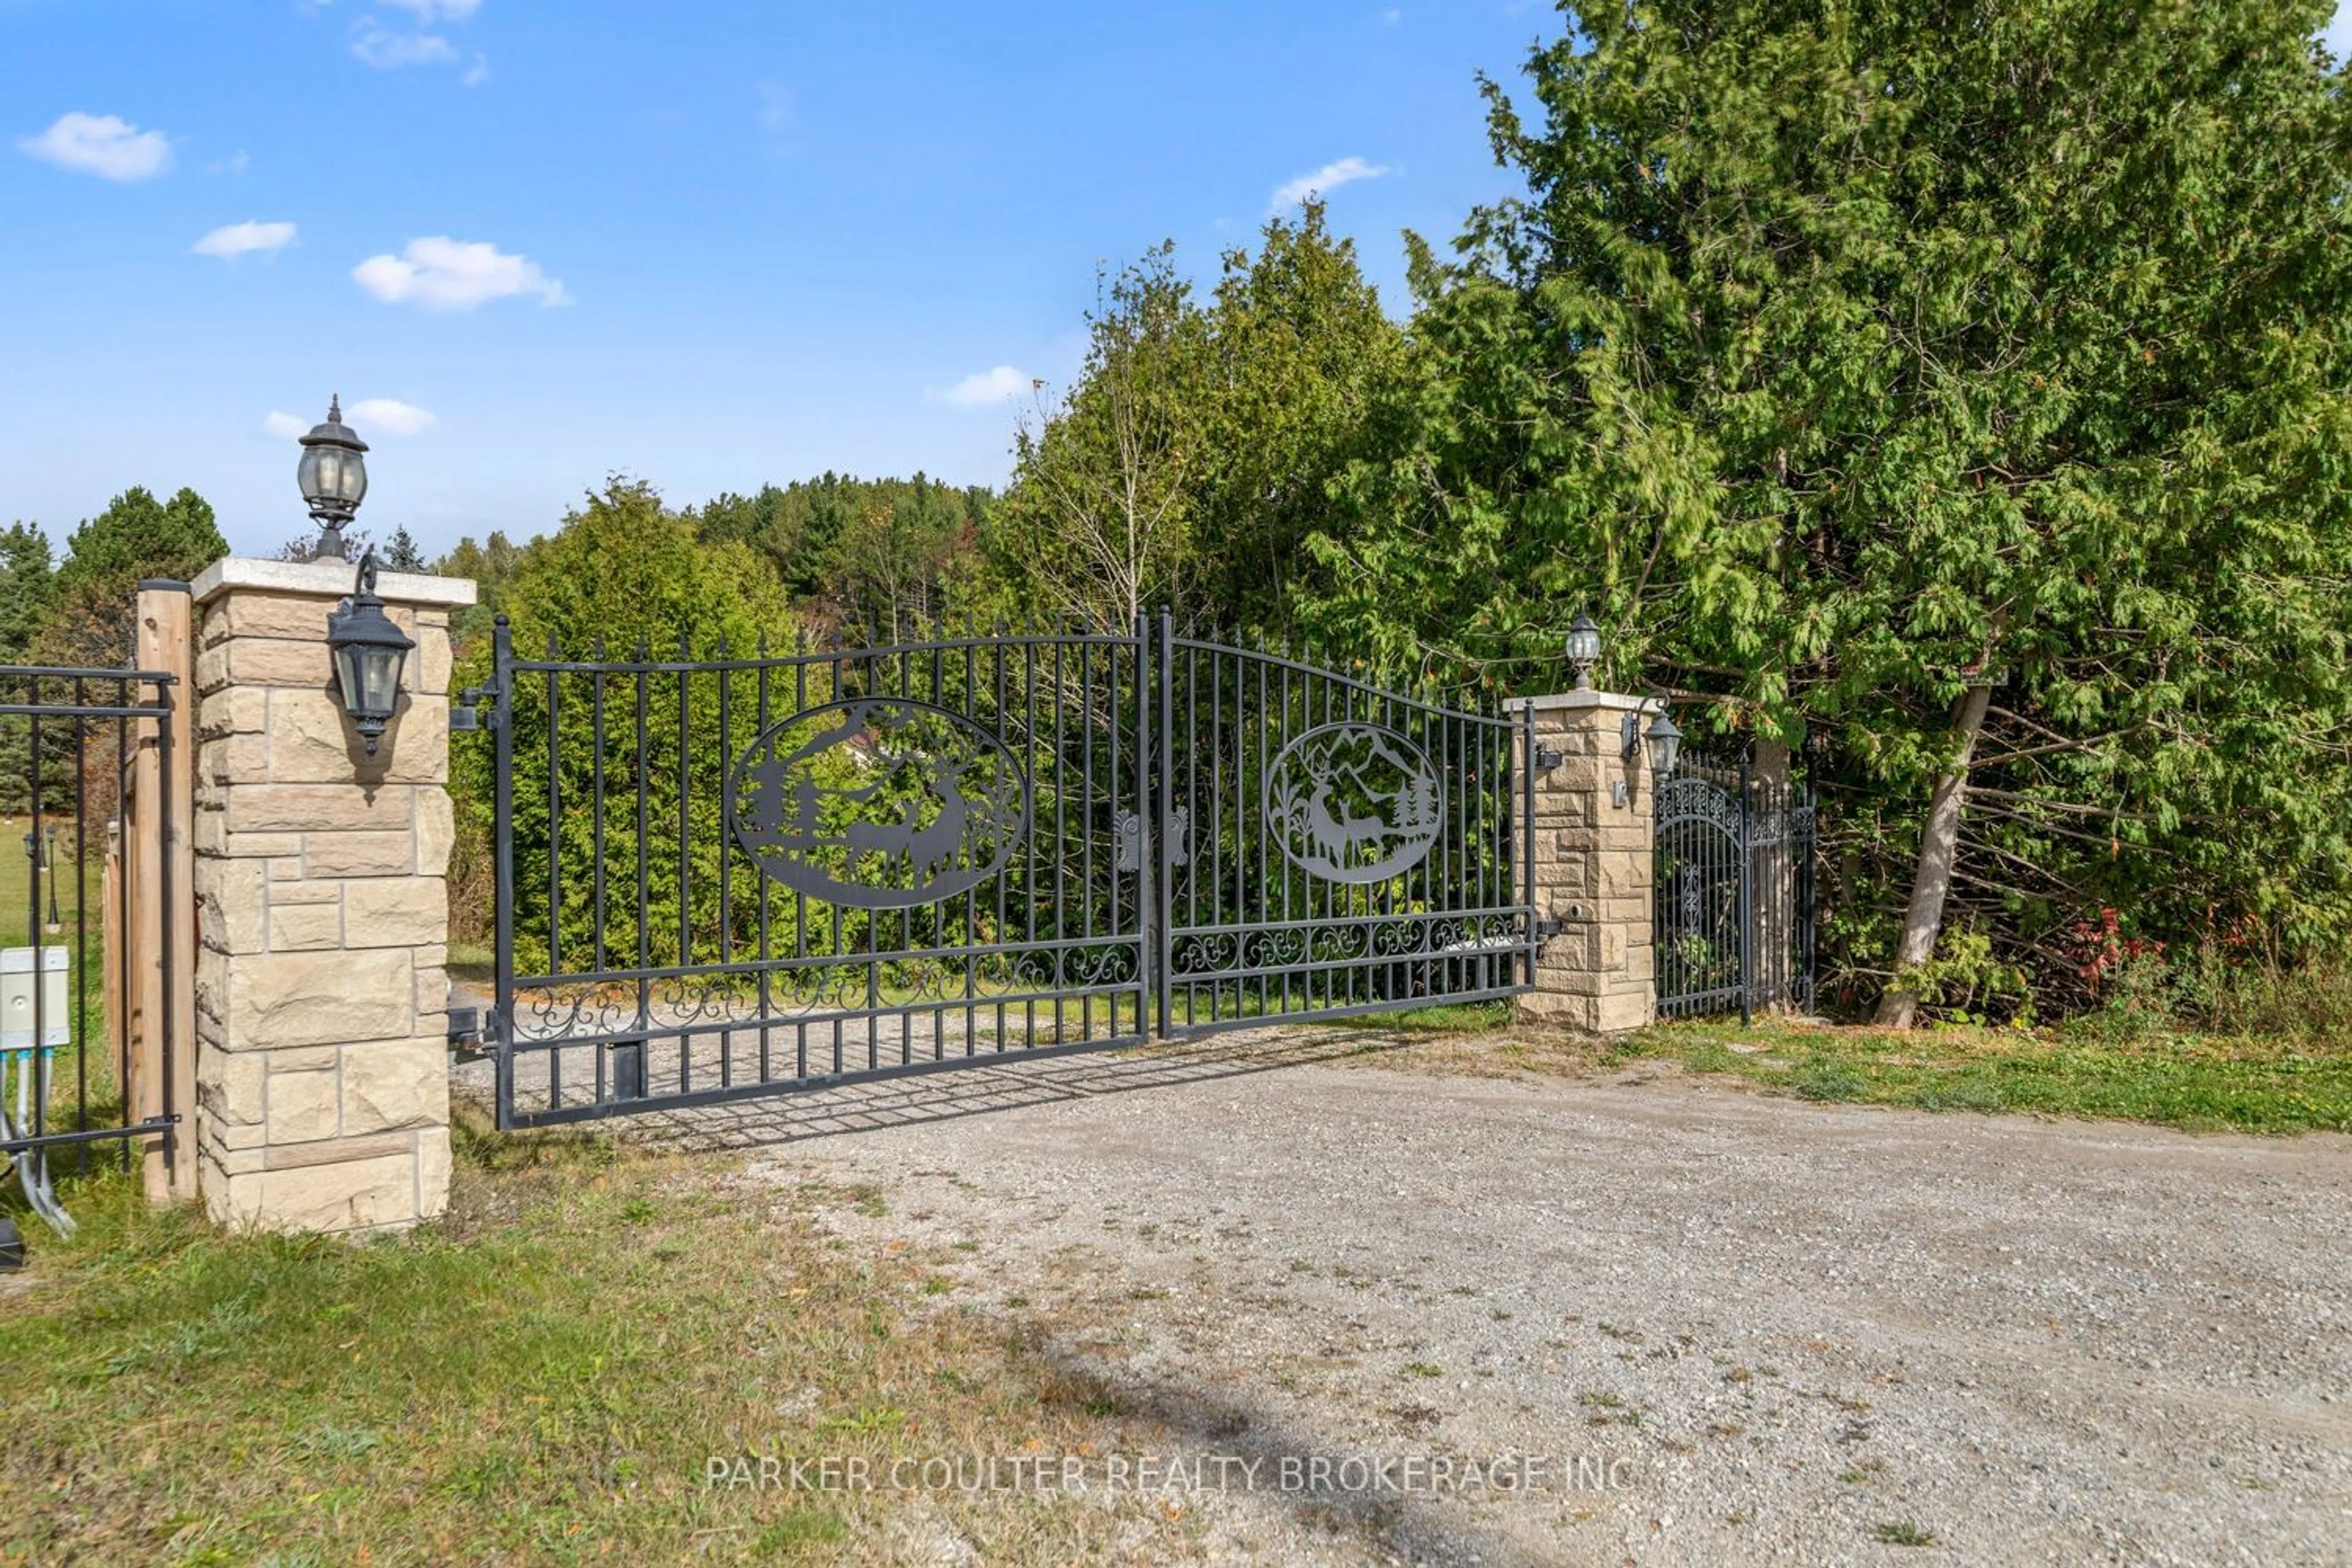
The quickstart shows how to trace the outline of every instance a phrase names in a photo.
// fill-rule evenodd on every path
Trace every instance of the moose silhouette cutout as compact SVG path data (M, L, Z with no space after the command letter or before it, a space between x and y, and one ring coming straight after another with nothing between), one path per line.
M812 898L864 908L906 907L951 897L1000 872L1024 835L1027 815L1027 786L1013 758L1002 742L962 714L907 698L849 699L794 715L761 733L737 763L732 831L764 875Z

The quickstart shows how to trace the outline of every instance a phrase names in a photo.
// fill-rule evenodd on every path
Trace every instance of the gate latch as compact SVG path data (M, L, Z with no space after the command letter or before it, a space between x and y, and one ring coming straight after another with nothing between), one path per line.
M1540 916L1533 921L1533 934L1536 941L1540 942L1561 935L1565 930L1564 923L1555 917Z
M1537 771L1547 772L1561 767L1565 761L1565 753L1560 749L1538 742L1535 752L1534 764Z

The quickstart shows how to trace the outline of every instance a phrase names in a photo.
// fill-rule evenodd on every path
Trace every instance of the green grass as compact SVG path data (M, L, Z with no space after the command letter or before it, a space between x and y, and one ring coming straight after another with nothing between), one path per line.
M1710 1020L1662 1024L1605 1048L1609 1060L1665 1059L1697 1072L1737 1076L1784 1093L1815 1100L1904 1106L1939 1111L2026 1112L2063 1117L2139 1121L2195 1130L2264 1132L2352 1131L2352 1041L2325 1048L2277 1041L2176 1034L2133 1042L2105 1042L2062 1031L1938 1026L1912 1032L1800 1025L1760 1019L1752 1025Z
M820 1216L850 1196L819 1185L748 1192L680 1161L625 1156L591 1140L465 1138L449 1219L372 1244L223 1235L189 1211L152 1211L122 1180L81 1184L68 1196L84 1227L71 1243L44 1237L0 1314L0 1561L187 1563L886 1561L909 1509L994 1562L1108 1560L1121 1539L1181 1556L1183 1529L1140 1504L947 1491L725 1489L705 1484L710 1455L867 1456L883 1473L893 1457L1101 1451L1128 1438L1097 1415L1107 1394L927 1289L940 1275L927 1250L832 1239Z
M19 812L0 822L0 946L24 945L29 942L27 893L32 864L23 844L31 825L28 815ZM58 877L54 881L45 873L38 905L43 926L47 924L53 889L64 935L70 939L81 893L74 871L73 820L50 815L44 817L44 827L56 826ZM102 824L92 827L98 837L86 845L92 942L95 946L100 910L97 908L103 851ZM44 931L44 942L57 940L56 934Z

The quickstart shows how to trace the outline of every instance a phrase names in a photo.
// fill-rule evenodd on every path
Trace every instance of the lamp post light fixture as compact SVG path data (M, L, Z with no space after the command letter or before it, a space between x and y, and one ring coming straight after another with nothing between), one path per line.
M322 528L314 558L341 560L348 558L341 530L352 521L367 490L367 477L362 455L370 448L342 420L338 394L332 397L326 420L299 438L302 454L298 464L298 483L312 517Z
M1599 626L1587 616L1580 612L1571 622L1566 639L1567 656L1575 672L1573 690L1592 689L1591 672L1601 655L1601 638Z
M384 613L383 605L374 591L378 568L374 550L371 546L359 563L353 593L329 614L328 641L331 663L346 711L370 755L375 754L383 733L397 705L401 672L407 654L415 645Z

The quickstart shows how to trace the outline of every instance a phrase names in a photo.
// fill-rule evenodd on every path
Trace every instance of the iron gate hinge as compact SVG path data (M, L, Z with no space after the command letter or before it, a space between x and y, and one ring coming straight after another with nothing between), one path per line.
M497 728L504 693L499 685L494 682L487 685L466 688L460 692L448 715L452 732ZM482 711L486 704L488 711Z
M1546 772L1560 767L1566 760L1564 752L1557 748L1538 743L1536 749L1534 764L1537 770Z
M1564 923L1557 918L1545 916L1537 918L1533 923L1533 934L1538 942L1562 935L1565 929Z

